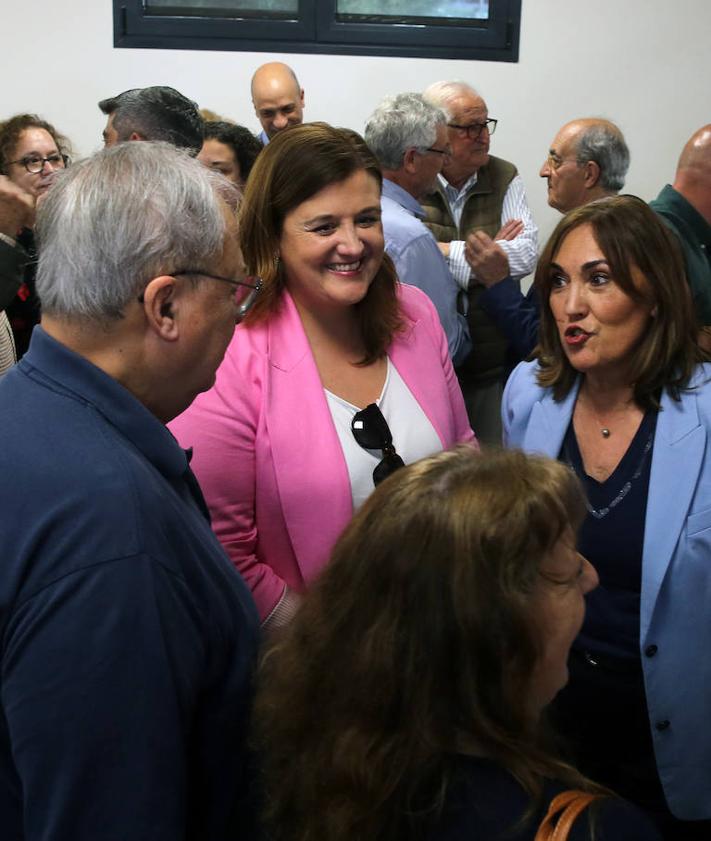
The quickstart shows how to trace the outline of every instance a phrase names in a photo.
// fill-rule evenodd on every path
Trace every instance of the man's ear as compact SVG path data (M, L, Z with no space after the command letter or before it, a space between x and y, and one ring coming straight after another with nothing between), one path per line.
M591 188L597 185L600 177L600 166L594 161L587 161L585 164L585 185L587 188Z
M407 173L412 174L416 173L418 168L417 166L418 154L414 148L408 148L404 153L402 166Z
M132 131L128 139L130 141L144 141L145 137L138 132L134 131Z
M304 91L303 87L300 91L300 104L303 109L305 102L304 95Z
M151 328L165 341L176 341L179 336L178 324L176 317L176 296L177 286L174 276L163 275L152 279L147 285L143 294L143 303L145 316Z

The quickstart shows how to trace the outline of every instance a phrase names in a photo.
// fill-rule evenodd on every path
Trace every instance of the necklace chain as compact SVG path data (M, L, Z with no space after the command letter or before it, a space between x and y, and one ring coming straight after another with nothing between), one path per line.
M632 483L641 475L648 454L652 447L654 435L654 430L652 430L644 447L638 466L630 479L626 481L614 498L604 507L597 509L591 506L586 494L585 504L588 511L593 517L599 520L607 516L611 510L618 506L628 494L632 487ZM580 475L576 469L573 458L571 456L568 441L564 446L564 454L566 463L574 473L584 480L585 477Z

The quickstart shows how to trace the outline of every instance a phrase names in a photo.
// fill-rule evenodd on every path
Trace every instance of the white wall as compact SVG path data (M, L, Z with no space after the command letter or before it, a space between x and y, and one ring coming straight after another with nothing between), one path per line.
M649 200L672 175L682 145L695 129L711 121L711 49L711 2L700 0L523 0L520 59L518 64L402 58L379 58L227 52L113 49L111 0L36 0L31 5L14 4L0 13L1 70L0 118L22 111L38 112L70 137L79 153L86 154L98 148L105 119L96 106L97 100L132 87L169 83L202 105L257 129L248 94L252 71L264 61L280 58L293 65L307 93L307 119L320 119L362 131L366 118L384 94L421 89L437 79L466 79L486 97L491 115L500 120L491 151L516 163L525 181L531 205L543 234L548 234L558 215L546 206L544 185L537 173L557 127L575 116L602 115L619 122L633 154L627 189Z

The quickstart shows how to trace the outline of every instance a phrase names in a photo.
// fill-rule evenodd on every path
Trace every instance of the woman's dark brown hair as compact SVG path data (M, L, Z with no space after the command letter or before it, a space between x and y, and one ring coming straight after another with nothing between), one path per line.
M541 311L538 384L552 389L555 400L562 400L574 385L578 374L566 357L549 303L554 273L552 266L566 236L579 226L590 225L597 243L609 264L612 277L617 285L637 303L654 306L655 314L650 317L647 329L632 354L630 369L635 401L642 408L659 408L659 394L666 388L676 400L689 383L696 365L710 357L698 346L698 329L678 241L646 203L634 196L624 195L595 201L570 212L559 223L546 245L538 263L535 279L541 302ZM642 290L636 285L632 272L636 267L647 282Z
M244 321L247 326L266 319L279 308L285 285L285 278L278 258L280 238L285 217L292 210L326 187L344 181L358 171L366 171L381 187L382 177L378 163L363 140L353 131L333 127L324 123L310 123L289 128L277 134L257 158L246 186L240 212L240 233L241 245L248 273L261 277L263 285L260 295ZM385 353L395 331L400 325L400 314L396 292L397 276L390 258L384 255L382 263L365 297L355 306L366 351L362 364L368 364Z
M255 710L256 740L264 761L267 824L273 841L381 841L421 839L442 805L456 753L485 755L513 773L535 801L547 776L581 788L592 787L570 767L550 756L540 745L529 690L543 643L530 606L541 562L567 528L577 528L586 510L575 474L557 461L509 450L481 455L464 445L402 469L381 484L355 516L334 549L331 562L305 599L294 621L263 655Z
M0 123L0 173L7 174L7 165L13 158L15 150L22 134L26 129L35 128L42 129L48 132L54 141L60 154L69 155L71 151L69 141L62 135L48 122L33 114L20 114Z

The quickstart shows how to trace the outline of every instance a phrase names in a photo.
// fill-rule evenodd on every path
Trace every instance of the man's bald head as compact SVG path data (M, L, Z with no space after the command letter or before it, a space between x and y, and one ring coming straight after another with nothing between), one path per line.
M252 77L251 94L256 114L267 137L271 138L279 131L289 126L303 123L304 93L293 70L286 64L279 62L270 62L259 67Z
M711 124L707 124L695 132L687 142L680 156L673 186L705 219L711 226Z

